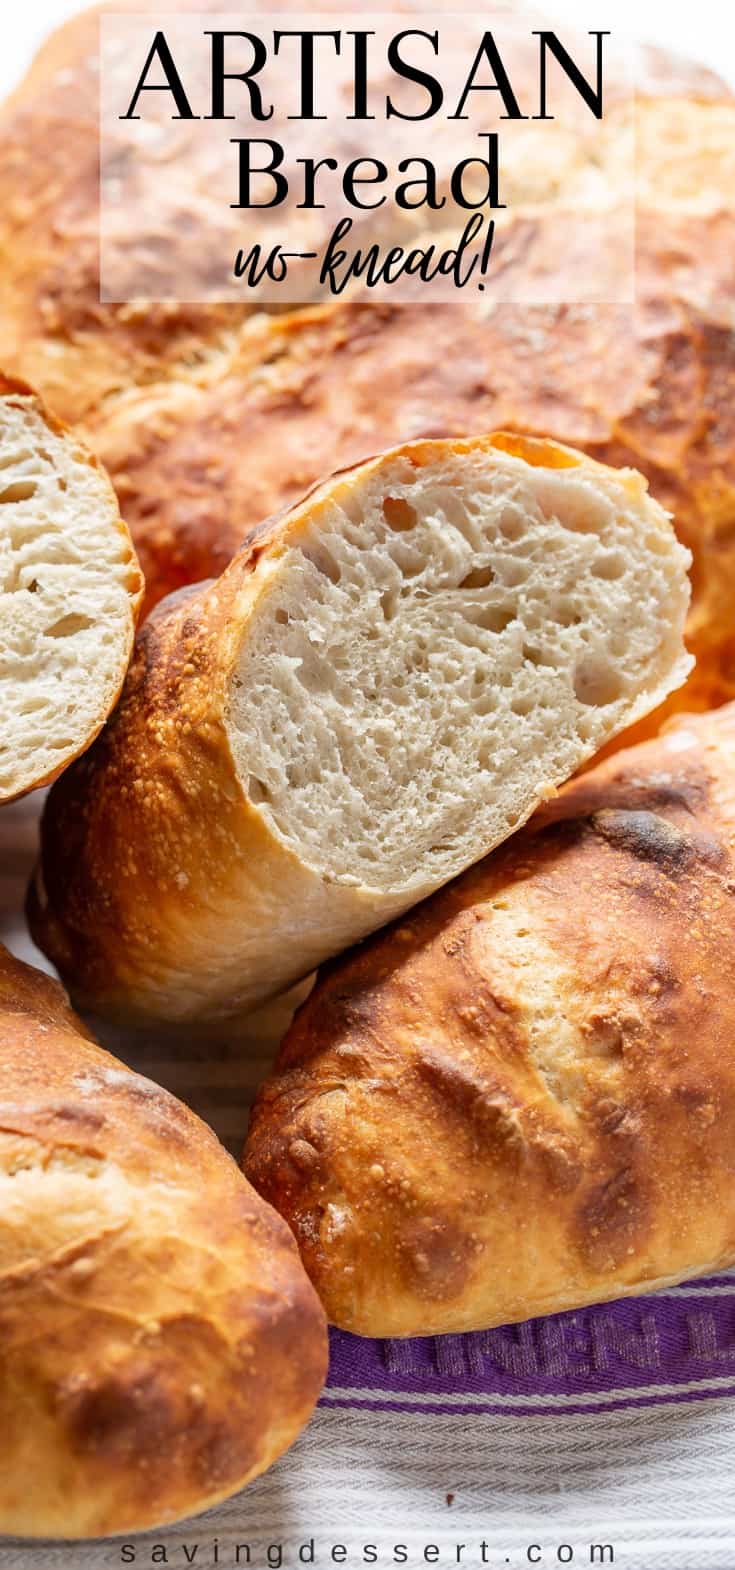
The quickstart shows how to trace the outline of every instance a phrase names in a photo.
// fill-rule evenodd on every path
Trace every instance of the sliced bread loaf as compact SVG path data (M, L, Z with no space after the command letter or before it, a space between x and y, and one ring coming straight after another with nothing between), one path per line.
M503 839L609 738L656 705L691 667L681 641L688 599L687 554L637 472L611 470L556 444L500 436L406 444L329 480L297 507L259 529L218 581L165 601L143 629L120 708L93 751L52 792L44 820L42 864L30 905L34 932L79 999L126 1017L185 1019L235 1013L275 992L452 877Z

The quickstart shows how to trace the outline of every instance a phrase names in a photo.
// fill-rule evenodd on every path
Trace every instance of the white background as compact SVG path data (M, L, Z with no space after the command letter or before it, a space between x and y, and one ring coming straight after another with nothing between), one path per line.
M625 0L553 0L548 0L548 9L558 16L589 28L611 28L618 34L662 44L708 64L735 83L735 8L729 0ZM0 97L4 94L21 75L35 48L47 32L82 6L72 0L4 0L5 15L0 27ZM150 0L150 12L176 10L175 0ZM222 10L248 12L247 0L223 0ZM384 0L372 10L390 11L388 0ZM109 0L109 9L114 11L114 0ZM492 4L488 4L488 14L492 16Z

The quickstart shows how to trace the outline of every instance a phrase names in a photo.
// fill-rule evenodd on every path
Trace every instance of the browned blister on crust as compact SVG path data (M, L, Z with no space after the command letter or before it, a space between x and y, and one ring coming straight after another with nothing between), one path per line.
M263 1471L295 1438L314 1405L325 1372L326 1350L323 1317L284 1224L253 1192L210 1131L174 1097L100 1050L73 1014L59 985L0 951L0 1189L0 1337L3 1349L0 1388L4 1459L0 1488L0 1530L30 1536L83 1537L143 1529L205 1509Z
M735 705L708 716L685 717L659 738L623 752L569 786L504 847L383 933L327 967L287 1035L274 1074L257 1099L246 1149L245 1170L257 1188L287 1218L331 1320L370 1336L410 1335L481 1328L637 1292L731 1264L735 1258L735 1069L730 974L735 932Z

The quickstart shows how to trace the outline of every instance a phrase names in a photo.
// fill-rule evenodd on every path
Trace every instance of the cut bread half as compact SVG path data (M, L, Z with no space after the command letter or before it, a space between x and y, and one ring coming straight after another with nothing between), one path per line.
M471 440L426 441L402 446L330 479L291 511L262 527L217 582L166 601L140 635L137 654L115 721L91 753L52 793L44 822L42 868L31 903L34 932L80 1000L128 1017L192 1018L234 1013L279 990L455 875L503 839L610 737L655 706L691 669L681 636L688 602L687 555L637 472L611 470L559 445L500 434Z
M120 516L114 492L104 469L67 429L54 419L27 386L0 376L0 803L52 780L97 734L117 698L129 660L143 584L130 538Z

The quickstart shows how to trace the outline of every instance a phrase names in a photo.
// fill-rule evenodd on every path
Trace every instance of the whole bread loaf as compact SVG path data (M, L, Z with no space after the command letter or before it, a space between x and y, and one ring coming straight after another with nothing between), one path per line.
M498 434L492 437L406 444L328 480L296 508L260 528L218 581L165 601L143 629L120 705L98 745L50 796L44 816L42 857L28 908L34 934L79 1000L124 1018L191 1019L233 1015L281 989L453 876L501 840L610 737L655 706L690 669L681 639L688 597L687 557L638 473L611 470L555 444Z
M735 929L735 705L710 715L684 718L660 737L620 753L568 786L507 844L395 925L326 968L285 1038L274 1075L258 1096L245 1153L245 1171L257 1188L287 1219L332 1322L365 1335L397 1336L472 1330L641 1292L735 1262L735 1057L731 976Z
M102 467L81 442L49 413L28 386L0 375L0 804L51 780L95 738L118 696L128 666L143 586L129 534L121 519L112 486Z
M247 302L222 304L154 303L154 297L120 303L101 303L99 264L99 28L101 15L149 11L147 0L112 0L69 19L45 42L26 75L0 111L0 363L35 384L62 417L76 421L86 417L123 387L159 381L225 354L237 324L250 311ZM520 24L524 47L513 51L513 87L527 108L518 168L510 160L517 141L505 137L505 200L514 206L551 202L592 180L607 196L621 178L621 147L636 126L636 169L642 201L684 205L689 216L701 206L727 202L732 191L735 104L725 84L709 71L660 51L639 50L633 64L638 94L635 110L626 74L612 65L605 75L605 122L589 143L581 134L565 136L549 158L549 142L557 127L533 125L538 88L538 55L528 25ZM182 233L190 233L201 201L202 170L194 163L190 191L180 170L160 188ZM123 204L118 218L110 211L106 234L129 252L136 242ZM443 56L456 45L465 14L446 7L453 24L443 35ZM178 0L176 12L222 12L218 0ZM268 15L299 10L298 0L269 0ZM390 442L426 432L401 427L391 430ZM422 10L421 0L405 0L394 11ZM508 16L501 27L504 40L519 30ZM335 154L334 127L329 123L327 152ZM121 163L125 155L125 125L120 121ZM359 454L345 455L345 463L376 448L369 442ZM331 0L324 10L352 10ZM311 126L312 140L322 127L317 120ZM478 29L470 19L468 29L475 40ZM323 461L316 474L330 471ZM182 246L180 264L189 258Z
M0 1420L4 1437L0 1481L0 1532L36 1537L84 1537L141 1530L205 1509L261 1473L292 1442L311 1412L326 1370L326 1338L323 1316L285 1225L254 1193L208 1128L175 1098L99 1049L73 1014L59 985L0 950L0 1191Z

